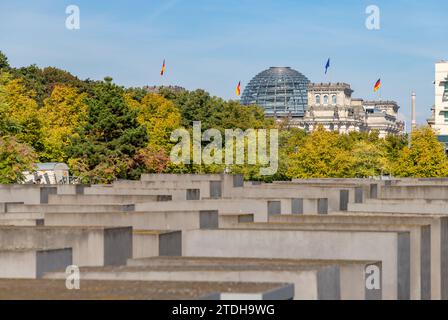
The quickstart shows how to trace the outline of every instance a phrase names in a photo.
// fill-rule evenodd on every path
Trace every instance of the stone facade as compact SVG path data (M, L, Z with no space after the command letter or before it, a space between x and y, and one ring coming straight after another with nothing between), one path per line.
M435 104L431 110L432 112L432 117L428 119L428 123L437 133L439 140L447 144L448 144L448 61L441 61L435 64Z
M291 118L290 122L292 126L304 129L308 131L314 130L317 126L322 125L325 129L337 131L341 133L358 132L369 132L378 129L380 137L384 137L389 134L398 135L404 133L404 123L397 118L399 107L395 101L367 101L352 98L353 91L347 83L311 83L308 87L308 108L303 118Z

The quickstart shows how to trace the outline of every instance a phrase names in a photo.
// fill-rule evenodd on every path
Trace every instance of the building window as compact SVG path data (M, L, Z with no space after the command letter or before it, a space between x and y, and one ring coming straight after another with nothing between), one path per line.
M323 99L324 101L323 100L324 105L327 105L329 101L328 98L328 97L326 94Z
M319 105L321 104L321 99L320 95L316 95L315 99L316 97L316 104Z
M333 95L332 98L332 104L335 105L337 104L337 99L336 95Z

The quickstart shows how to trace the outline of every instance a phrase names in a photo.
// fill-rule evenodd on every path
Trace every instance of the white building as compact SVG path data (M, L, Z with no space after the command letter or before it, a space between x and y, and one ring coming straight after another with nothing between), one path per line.
M399 107L395 101L367 101L352 98L353 89L351 90L350 85L345 83L312 83L308 85L308 106L304 118L291 118L291 125L310 131L321 125L327 130L336 131L341 133L358 132L369 132L375 130L379 131L379 137L384 137L389 134L403 134L404 130L404 123L398 120L398 113Z
M64 163L39 163L35 165L35 171L31 172L24 172L25 178L24 183L44 184L65 184L69 183L69 167Z
M447 144L448 144L448 61L441 61L435 64L435 103L432 109L432 118L428 120L428 124L433 128L434 128L438 136L439 140Z

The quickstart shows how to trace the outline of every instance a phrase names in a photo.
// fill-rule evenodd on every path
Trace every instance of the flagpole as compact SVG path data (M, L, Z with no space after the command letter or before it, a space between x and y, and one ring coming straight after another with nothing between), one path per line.
M381 82L381 86L379 90L378 89L379 97L379 101L381 101L382 97L382 84Z
M166 87L166 78L165 80L166 74L166 59L163 60L162 68L160 72L161 82L160 80L161 87Z

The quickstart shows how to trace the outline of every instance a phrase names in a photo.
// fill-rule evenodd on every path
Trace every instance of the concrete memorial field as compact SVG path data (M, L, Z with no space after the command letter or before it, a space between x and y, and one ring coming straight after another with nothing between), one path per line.
M0 299L109 299L112 295L118 299L281 299L308 300L409 300L448 299L448 179L408 179L386 180L362 179L317 179L267 183L244 181L241 175L221 174L144 174L139 181L119 180L110 185L0 185Z

